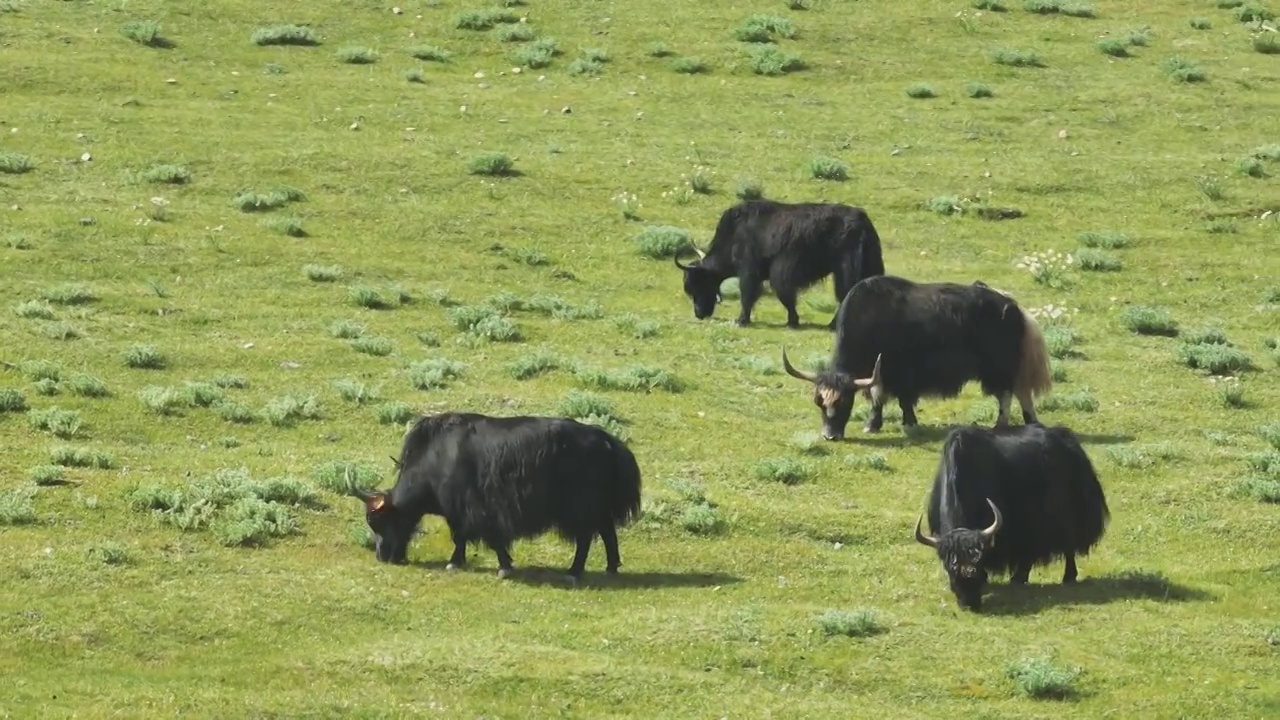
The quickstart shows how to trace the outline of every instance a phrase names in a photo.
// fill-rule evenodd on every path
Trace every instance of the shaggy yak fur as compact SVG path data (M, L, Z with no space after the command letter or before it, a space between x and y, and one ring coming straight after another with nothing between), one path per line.
M1094 468L1075 434L1067 427L1035 424L994 429L973 426L954 429L946 437L926 510L932 535L923 535L918 521L915 533L917 542L935 548L960 607L979 612L989 573L1011 575L1011 584L1026 584L1032 567L1046 564L1057 558L1065 558L1064 584L1077 580L1076 555L1086 556L1104 534L1110 511Z
M798 293L832 274L837 304L862 279L884 273L880 239L867 213L861 208L832 203L787 203L765 200L742 202L723 211L709 248L695 264L683 265L677 257L674 264L684 272L684 292L691 298L697 319L711 317L720 298L720 286L728 277L738 277L741 309L737 324L744 327L750 323L752 310L760 296L766 279L780 303L787 309L787 327L796 328L800 325L796 305ZM834 330L836 321L833 317L828 327Z
M424 514L444 517L455 547L448 567L452 569L466 564L466 544L482 542L496 553L501 578L513 572L510 547L515 539L534 537L553 529L563 538L576 544L576 553L568 573L575 579L581 577L594 536L599 535L605 546L608 572L615 573L621 565L616 530L639 515L641 508L641 475L634 455L621 441L597 427L562 418L538 417L492 417L479 414L450 412L422 418L405 434L396 482L389 492L357 492L366 505L366 519L374 535L377 560L404 563L409 542Z
M995 427L1007 426L1012 397L1017 396L1025 423L1038 422L1033 398L1052 389L1048 355L1039 325L1008 295L979 282L968 285L952 283L918 283L896 276L883 275L860 281L844 298L837 315L838 328L829 370L819 373L795 370L783 349L783 366L790 375L814 384L813 400L822 414L824 436L832 441L843 438L857 392L862 391L873 405L864 432L879 432L883 423L882 408L891 396L897 398L906 428L916 425L915 405L922 396L955 397L971 379L979 379L984 393L996 397L1000 406Z

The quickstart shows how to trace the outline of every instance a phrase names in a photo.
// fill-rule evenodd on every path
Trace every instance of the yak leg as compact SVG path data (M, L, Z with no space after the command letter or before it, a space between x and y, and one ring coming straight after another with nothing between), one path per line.
M1018 390L1016 394L1018 400L1021 408L1023 420L1025 424L1039 424L1033 396L1030 391Z
M877 432L882 428L883 422L883 401L872 402L870 415L864 427L864 432L871 433Z
M796 307L797 299L797 294L793 291L789 289L785 290L780 290L774 287L775 296L787 311L787 326L794 329L799 327L799 318Z
M568 571L570 578L575 581L580 578L585 568L592 542L595 536L594 532L587 531L579 534L576 541L576 549L574 558L571 566Z
M1012 398L1012 393L1005 392L998 395L998 414L995 425L998 428L1009 426L1009 415Z
M740 315L735 324L744 327L750 324L752 311L763 290L763 281L755 275L745 274L739 277L739 286L741 309Z
M454 551L446 567L447 570L454 570L459 569L465 566L467 561L466 556L466 541L454 536Z
M914 407L918 401L914 398L899 398L898 402L903 418L903 424L904 428L914 427L919 424L915 412Z
M1069 553L1066 555L1064 576L1062 580L1063 584L1070 584L1076 582L1078 575L1074 553Z
M611 574L616 574L621 564L615 525L611 522L600 529L600 536L602 541L605 546L607 559L607 572Z
M1027 562L1019 562L1010 580L1010 584L1024 585L1028 583L1031 567L1031 563Z
M504 538L489 537L491 538L485 538L485 543L493 550L497 558L499 566L498 575L499 579L504 579L510 576L514 571L512 558L509 551L509 542Z

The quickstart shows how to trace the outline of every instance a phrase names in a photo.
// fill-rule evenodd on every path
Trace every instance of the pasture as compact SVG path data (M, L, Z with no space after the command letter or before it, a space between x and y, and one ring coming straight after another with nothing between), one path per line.
M1270 2L758 0L719 3L456 0L337 2L0 0L0 573L0 714L9 717L895 717L1274 717L1280 710L1280 143L1280 44ZM845 442L822 442L810 387L781 372L780 350L810 370L830 356L831 280L802 296L798 331L772 296L760 299L750 328L738 328L732 282L713 319L696 321L670 254L706 244L722 210L754 192L775 200L844 202L865 208L881 234L887 272L920 281L988 282L1036 311L1054 357L1056 388L1038 403L1042 421L1078 431L1107 492L1112 524L1072 587L1060 587L1061 563L1033 570L1029 588L1010 591L999 578L979 615L958 610L936 556L913 540L947 427L993 421L997 404L972 385L957 400L922 399L919 430L904 435L893 402L880 435L861 434L862 398ZM559 580L573 549L549 536L514 546L515 577L499 581L492 552L475 547L466 571L443 570L452 546L441 521L427 517L403 567L375 563L353 483L389 485L406 420L443 409L579 416L627 439L644 472L644 518L620 532L621 576L606 578L598 544L577 589Z

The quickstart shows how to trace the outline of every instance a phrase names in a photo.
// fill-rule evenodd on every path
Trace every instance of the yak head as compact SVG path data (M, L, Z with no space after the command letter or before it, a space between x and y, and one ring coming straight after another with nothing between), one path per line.
M722 280L712 271L701 264L707 255L694 247L699 256L699 261L688 265L682 264L678 258L674 258L675 265L684 272L683 288L685 293L693 301L695 318L702 320L713 316L717 303L721 300L720 285Z
M981 610L982 594L987 582L987 574L983 562L983 553L990 548L1002 523L1001 512L988 497L987 501L994 515L993 523L983 531L956 527L940 537L926 536L921 531L922 516L918 521L915 532L915 538L919 543L935 548L949 577L950 587L960 607L977 612Z
M367 522L374 536L375 544L375 554L378 561L400 564L407 562L407 548L416 528L416 522L409 518L401 509L394 505L389 495L380 491L371 492L356 488L353 493L364 502Z
M798 370L789 363L784 346L782 354L782 360L785 371L793 377L810 382L814 385L813 401L822 414L823 436L828 440L841 440L851 414L856 394L861 391L874 401L882 392L881 367L881 356L877 355L871 378L860 379L838 372L817 373Z

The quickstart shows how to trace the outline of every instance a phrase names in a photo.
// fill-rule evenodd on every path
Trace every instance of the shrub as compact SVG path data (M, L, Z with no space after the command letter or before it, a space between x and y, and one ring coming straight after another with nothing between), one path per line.
M847 180L849 167L846 163L838 159L825 156L820 156L811 159L808 166L809 174L815 179L821 180L842 181Z
M412 407L407 403L396 401L381 404L376 410L376 415L380 423L385 424L393 424L402 425L414 417L416 414Z
M251 408L243 404L225 401L215 405L213 409L218 416L225 421L237 424L251 424L255 422L259 419L259 414Z
M38 465L30 469L28 474L32 482L37 486L51 486L63 484L65 481L65 477L62 467L54 465Z
M675 258L694 249L691 233L683 229L671 226L647 226L636 235L634 240L638 254L653 259Z
M500 152L486 152L473 156L468 163L468 173L475 175L502 177L512 175L514 170L514 163L510 156Z
M309 264L303 267L303 271L307 278L314 282L334 282L341 278L343 274L341 266L324 266Z
M1178 326L1165 308L1136 305L1132 305L1125 308L1120 317L1121 321L1134 334L1165 336L1172 337L1178 335Z
M153 21L133 21L124 24L121 28L121 35L141 45L149 47L166 47L170 45L161 35L161 26Z
M917 83L907 87L906 92L907 96L916 99L925 99L938 97L936 93L931 86L921 83Z
M579 419L593 416L602 417L614 417L612 405L608 398L595 393L577 390L570 390L564 397L557 406L556 413L561 416L574 419Z
M162 369L167 366L167 359L152 345L135 344L127 351L123 357L124 364L130 368L139 369Z
M544 37L534 41L516 51L512 57L517 64L535 69L549 66L554 58L562 53L555 38Z
M13 526L31 524L37 520L33 502L38 490L35 485L25 485L2 490L0 490L0 525L8 525Z
M304 228L302 219L293 215L287 217L273 218L264 222L264 225L273 231L280 234L291 237L306 237L308 234Z
M394 347L391 341L380 337L372 337L367 336L356 338L350 341L350 345L353 350L360 353L378 357L390 355L393 351Z
M680 74L700 74L709 72L710 67L706 62L699 58L695 57L681 57L674 60L671 66L673 71Z
M318 400L312 395L285 395L270 400L262 411L261 416L272 426L285 428L292 427L302 420L318 420L321 416L321 410Z
M4 151L0 151L0 173L9 174L23 174L31 171L35 167L30 157L19 153Z
M828 610L817 618L817 624L825 635L830 636L842 635L849 637L865 638L884 633L887 629L880 620L876 612L869 609L858 609L853 611L835 610Z
M1257 35L1252 38L1251 43L1254 50L1259 53L1273 55L1280 54L1280 40L1271 35Z
M147 386L138 391L137 397L143 404L155 414L163 416L177 415L181 409L190 406L190 401L174 388L157 386Z
M353 286L348 289L348 301L355 306L373 310L386 309L391 307L391 303L376 289L368 286Z
M294 25L280 25L261 28L255 31L251 37L252 43L259 46L278 45L314 46L320 44L320 40L309 27Z
M544 350L540 350L535 352L522 356L507 366L507 372L514 380L526 380L560 368L564 366L565 361L554 353Z
M241 190L232 198L232 205L245 213L256 212L264 212L274 210L293 202L297 202L305 199L305 194L296 188L286 187L279 187L263 193L247 190Z
M1271 11L1261 7L1252 3L1245 3L1234 8L1233 13L1238 21L1242 23L1259 23L1275 19L1275 14Z
M990 58L993 63L1014 67L1045 67L1044 63L1035 52L1021 51L1005 48L1000 48L991 53Z
M1229 345L1217 344L1200 344L1182 343L1177 351L1178 359L1189 368L1205 370L1214 376L1241 371L1251 367L1251 360L1245 353Z
M1052 412L1062 410L1087 413L1096 412L1101 405L1088 388L1083 388L1072 392L1058 393L1053 393L1040 399L1037 404L1039 410Z
M968 97L975 99L994 98L994 91L987 85L977 82L971 82L966 87L966 93Z
M645 339L653 337L659 333L660 327L658 322L651 320L646 320L633 313L627 313L613 319L615 327L637 339Z
M1114 272L1122 269L1122 261L1114 255L1101 250L1085 248L1077 251L1076 258L1081 269L1086 271L1103 272Z
M127 550L122 546L113 542L106 542L92 545L86 551L86 558L91 562L114 566L130 564L131 560Z
M33 300L24 302L14 306L13 311L18 317L26 319L36 319L51 320L55 317L53 307L46 302Z
M54 407L38 410L31 410L28 414L28 419L31 426L37 430L46 432L60 438L70 438L79 435L86 425L78 412Z
M331 461L312 468L312 476L319 488L338 495L354 496L357 489L368 490L378 486L382 474L376 466L362 463L335 461Z
M339 49L336 54L340 62L350 64L374 64L378 59L378 54L372 49L354 46L348 46Z
M499 24L513 24L519 22L519 17L510 11L496 8L484 10L466 12L455 17L454 24L457 29L480 31L489 30Z
M754 474L758 480L776 482L786 485L793 485L798 484L812 477L814 472L810 467L796 460L789 458L771 458L763 460L756 464Z
M503 27L497 34L497 38L503 42L526 42L534 39L535 35L533 28L526 24L516 24Z
M1218 385L1217 390L1217 399L1222 406L1229 409L1238 409L1247 407L1249 403L1246 399L1244 393L1244 388L1239 382L1225 382Z
M157 164L140 173L140 177L144 182L159 184L187 184L191 178L191 174L188 168L184 166L171 164Z
M25 398L20 390L4 388L0 390L0 412L25 412L28 406Z
M1164 61L1161 66L1165 73L1176 81L1186 83L1201 82L1207 80L1207 74L1201 67L1183 58L1175 56Z
M104 469L111 469L114 465L114 460L109 454L102 452L96 452L83 448L77 448L64 446L54 447L50 454L52 464L65 467L75 467Z
M1045 659L1023 659L1010 664L1007 671L1008 677L1012 678L1020 692L1029 697L1039 699L1065 699L1075 694L1074 684L1080 673L1079 668L1067 669L1057 667Z
M1192 28L1198 30L1211 30L1212 24L1208 19L1200 17L1190 19L1189 24Z
M1120 233L1110 232L1081 232L1076 237L1084 248L1101 249L1120 249L1129 247L1130 241L1128 236Z
M50 288L41 293L44 300L57 305L82 305L98 301L98 295L90 288L84 285L76 283L69 283Z
M1130 57L1128 50L1129 44L1126 40L1119 38L1105 38L1097 41L1096 46L1101 53L1115 57Z
M767 47L754 47L749 50L749 64L754 74L765 76L779 76L803 70L808 67L807 63L795 54L786 52L778 48L769 46Z
M416 389L423 390L442 388L448 385L449 381L460 378L466 368L463 363L443 358L437 358L416 362L409 366L408 373L411 385Z
M419 45L409 50L409 54L416 59L428 62L438 62L442 63L449 62L452 56L452 53L436 46L426 45Z
M353 378L345 378L333 381L333 386L342 399L357 404L365 404L377 401L379 397L379 390Z
M787 18L776 16L757 14L748 17L744 22L735 32L736 39L743 42L756 43L773 43L779 38L794 39L798 33L793 23Z

